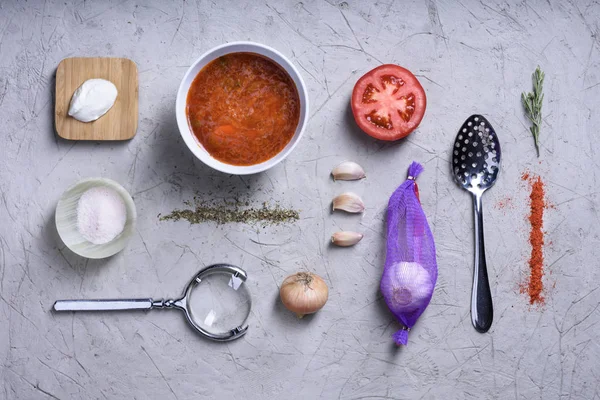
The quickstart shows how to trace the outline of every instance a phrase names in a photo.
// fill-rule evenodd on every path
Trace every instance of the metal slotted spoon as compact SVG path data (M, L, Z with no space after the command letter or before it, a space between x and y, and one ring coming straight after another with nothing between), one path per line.
M496 133L490 123L482 115L472 115L464 123L457 134L454 145L451 166L454 178L458 185L472 194L474 213L475 237L474 271L471 301L471 316L472 324L478 332L487 332L492 325L493 317L493 306L488 277L485 254L483 223L482 194L495 183L500 167L501 151L500 146Z

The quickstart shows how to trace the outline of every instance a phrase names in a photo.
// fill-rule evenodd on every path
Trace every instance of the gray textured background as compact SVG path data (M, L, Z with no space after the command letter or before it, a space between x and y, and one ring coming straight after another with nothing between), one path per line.
M188 399L201 397L366 399L441 398L495 398L600 399L600 319L598 255L598 138L600 90L600 6L597 1L454 2L448 1L390 2L198 2L4 1L0 2L0 118L3 143L0 152L0 398ZM311 117L303 140L287 160L264 174L240 178L211 171L194 159L179 137L173 112L177 85L191 62L209 48L233 40L251 40L271 45L288 56L301 70L310 91ZM398 326L379 299L378 285L384 259L384 217L387 198L401 181L411 160L423 162L426 170L419 179L422 202L437 240L439 279L432 302L411 334L409 347L396 349L390 336ZM125 56L138 63L140 87L139 129L133 141L119 143L68 142L57 138L53 130L54 73L61 59L74 56ZM255 301L248 335L233 344L211 343L195 335L177 312L55 315L49 309L56 298L177 295L196 270L218 260L239 264L248 271ZM449 149L464 118L476 112L486 115L497 129L503 148L503 168L496 186L484 196L488 262L496 310L494 325L488 334L477 334L470 325L469 304L472 270L472 223L470 198L449 179ZM62 192L79 178L105 176L121 182L134 196L139 216L137 232L124 252L106 261L87 261L72 254L57 240L52 213ZM360 75L383 62L403 64L419 76L428 96L428 109L420 128L406 140L390 144L372 140L357 129L348 110L350 92ZM301 209L301 221L289 226L267 227L159 222L157 215L181 206L197 192L202 196L246 195L258 203L271 200ZM518 287L526 278L528 192L519 175L526 169L543 176L554 208L545 214L546 306L530 307ZM312 318L298 320L278 304L278 285L286 275L306 267L322 275L331 287L327 306ZM521 90L531 90L530 74L539 63L547 74L541 156L537 160L519 100ZM368 208L363 217L329 214L330 198L347 188L363 195ZM348 158L364 165L369 178L359 183L332 182L328 175L332 167ZM329 248L329 235L340 228L365 232L365 239L353 249ZM512 206L499 207L508 197Z

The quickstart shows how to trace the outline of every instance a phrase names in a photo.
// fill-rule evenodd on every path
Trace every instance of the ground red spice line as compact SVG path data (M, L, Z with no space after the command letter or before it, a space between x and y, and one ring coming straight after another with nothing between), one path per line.
M522 180L529 182L531 186L530 203L530 213L529 220L531 227L529 237L529 241L531 245L531 253L529 261L530 274L527 286L522 288L529 296L529 300L530 304L544 304L544 298L542 294L543 288L543 277L544 273L543 266L544 261L543 250L544 243L543 222L543 218L544 210L546 206L544 184L540 177L532 177L527 173L522 174Z

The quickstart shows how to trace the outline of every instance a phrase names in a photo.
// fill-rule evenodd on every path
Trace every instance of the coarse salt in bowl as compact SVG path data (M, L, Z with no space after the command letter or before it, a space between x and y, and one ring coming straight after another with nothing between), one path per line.
M89 178L81 181L67 189L61 197L56 207L55 220L57 230L61 239L69 249L80 256L93 259L97 259L109 257L123 250L134 232L137 215L135 205L129 193L119 184L112 180L104 178ZM126 216L124 228L115 238L104 244L95 244L85 239L78 229L78 206L81 196L90 188L105 187L114 190L122 199L125 206Z
M286 158L296 146L302 136L308 121L309 104L308 91L298 70L285 56L273 48L255 42L231 42L216 47L206 52L195 61L185 74L179 87L176 100L176 118L179 131L187 146L196 157L205 164L212 168L225 173L239 175L255 174L266 170L274 166ZM189 126L186 112L188 92L194 79L203 68L212 61L224 55L238 52L259 54L273 61L285 70L295 85L300 99L300 114L295 133L287 145L275 156L258 164L244 166L227 164L213 157L196 138Z

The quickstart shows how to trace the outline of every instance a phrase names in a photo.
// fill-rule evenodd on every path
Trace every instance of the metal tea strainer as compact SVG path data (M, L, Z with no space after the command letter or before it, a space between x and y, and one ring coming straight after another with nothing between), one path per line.
M251 309L251 296L246 284L247 275L245 271L238 267L227 264L214 264L202 270L191 280L182 296L178 300L128 299L82 300L59 300L54 303L54 311L103 311L126 310L145 310L165 308L175 308L183 311L188 321L196 331L208 338L218 341L228 341L236 339L244 335L249 327L245 325Z
M482 115L472 115L464 123L457 134L454 145L451 166L454 178L458 185L472 194L474 214L475 236L475 249L474 256L475 260L471 301L471 316L472 324L478 332L487 332L492 325L493 315L493 309L492 298L488 278L485 254L483 222L482 194L494 184L499 172L501 156L500 144L497 135L490 123Z

